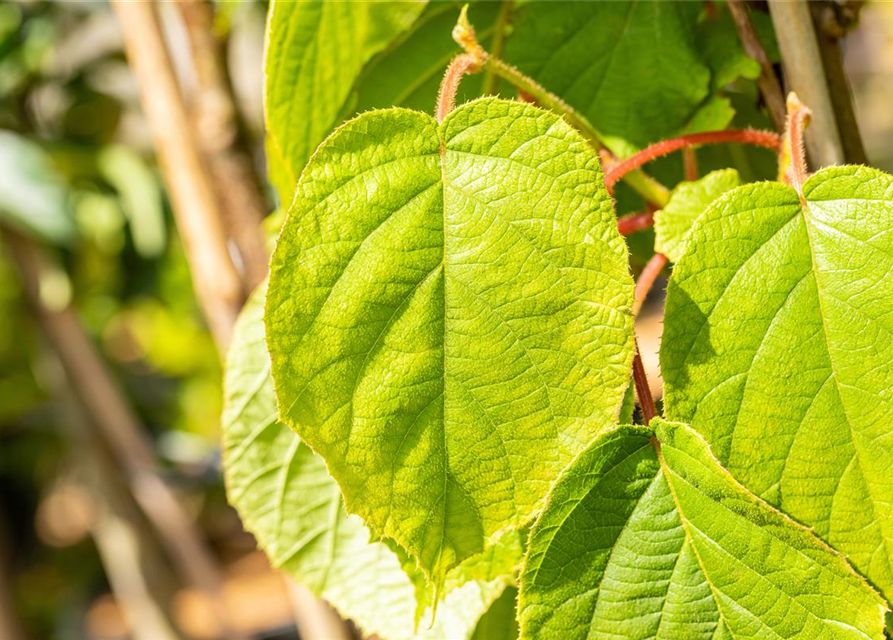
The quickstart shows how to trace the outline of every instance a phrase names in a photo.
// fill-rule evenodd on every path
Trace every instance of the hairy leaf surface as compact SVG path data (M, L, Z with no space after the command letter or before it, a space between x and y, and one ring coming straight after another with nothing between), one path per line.
M720 460L745 486L813 529L854 563L888 598L893 596L893 511L893 428L893 298L889 279L893 271L893 177L865 167L838 167L820 170L804 184L802 203L793 188L775 182L746 185L724 195L701 216L688 236L687 250L670 281L661 359L669 418L688 421L707 437Z
M269 12L265 57L265 112L268 135L267 146L271 172L283 203L288 204L298 177L311 153L336 124L336 120L365 63L411 25L425 7L424 1L388 2L326 2L322 0L292 1L274 0Z
M377 535L392 537L418 559L421 567L439 583L447 569L481 550L501 532L525 524L538 510L555 475L600 432L616 421L632 358L631 284L626 255L595 153L560 117L529 105L490 98L460 106L440 126L428 115L399 108L367 113L344 125L318 150L304 172L272 262L266 321L281 416L322 456L342 489L349 512L359 514Z
M259 290L250 300L238 321L227 363L225 408L223 417L224 457L228 496L248 530L253 533L275 567L280 567L367 631L387 639L422 638L469 638L479 619L511 581L520 560L520 541L516 533L450 572L432 629L418 626L419 619L428 622L431 616L429 589L425 589L425 578L401 549L371 539L371 533L358 517L346 514L336 482L327 474L324 461L310 450L288 427L278 422L273 384L262 322L264 290Z
M730 169L713 171L697 181L680 183L673 190L669 201L665 207L654 214L655 251L665 254L674 262L678 262L684 253L687 234L695 221L712 202L724 193L740 185L740 178L736 170Z
M878 594L834 551L812 534L744 489L714 459L705 441L686 425L654 419L654 430L644 427L622 427L600 437L561 477L551 494L548 505L533 529L521 578L520 615L523 639L598 640L691 640L795 638L805 640L881 640L886 606Z

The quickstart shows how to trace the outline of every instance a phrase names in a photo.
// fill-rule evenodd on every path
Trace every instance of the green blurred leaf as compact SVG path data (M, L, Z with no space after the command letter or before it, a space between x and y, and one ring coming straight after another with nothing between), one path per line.
M113 145L104 148L100 153L97 160L99 168L102 174L121 196L122 208L128 219L134 247L139 255L146 258L158 256L164 249L166 241L166 232L161 190L157 177L138 154L124 146Z
M0 219L24 233L53 244L69 244L75 237L76 229L71 215L67 187L54 168L50 158L39 145L11 132L0 130Z
M833 640L882 640L886 604L862 577L858 576L843 558L806 529L746 491L714 459L706 443L687 425L668 423L656 417L648 427L621 427L597 439L560 478L531 534L521 581L519 610L522 639L705 640L743 638L793 638Z
M794 189L781 183L755 183L727 192L701 215L688 236L687 249L670 280L661 353L668 417L688 421L708 438L719 460L751 490L805 524L848 557L889 598L893 592L893 514L893 485L889 481L893 460L893 396L889 393L893 372L893 299L889 293L889 274L893 272L893 176L866 167L834 167L821 170L804 183L802 199Z

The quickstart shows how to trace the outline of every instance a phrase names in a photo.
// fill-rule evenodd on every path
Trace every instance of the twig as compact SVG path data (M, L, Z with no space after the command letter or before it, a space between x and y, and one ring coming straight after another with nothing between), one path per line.
M641 410L643 419L647 426L657 414L656 409L639 351L637 342L636 341L633 363L633 377L636 393Z
M177 0L189 38L198 84L198 91L194 105L194 118L197 137L206 156L221 203L227 228L238 250L241 259L246 290L252 290L267 276L268 256L261 225L267 210L262 183L253 163L245 132L245 124L236 105L236 99L229 75L224 38L214 32L214 6L209 0Z
M609 190L623 177L647 163L670 153L695 145L734 143L759 146L778 151L781 145L781 137L776 133L767 131L747 130L729 130L723 131L707 132L687 135L659 142L612 166L605 176L605 182Z
M845 162L845 156L819 48L807 0L769 0L769 7L782 56L786 77L790 86L813 111L813 125L805 139L812 161L819 166L839 165Z
M173 492L161 477L151 444L104 363L81 326L72 307L56 310L46 307L41 297L42 259L36 247L26 238L5 229L3 236L20 273L26 297L41 327L63 367L72 390L103 441L107 442L129 483L136 501L152 523L179 570L215 603L221 624L227 626L228 613L221 599L221 574L201 535Z
M114 0L113 5L121 23L126 53L140 88L143 108L151 126L157 153L173 203L176 220L190 266L195 289L219 348L223 351L228 344L233 326L245 294L240 277L231 259L224 230L220 205L212 185L212 180L194 136L191 125L164 41L154 2L129 2L125 0Z
M759 63L761 70L758 85L776 130L780 132L785 128L785 99L781 85L770 60L761 42L750 18L749 11L745 0L728 0L727 5L734 23L745 53Z

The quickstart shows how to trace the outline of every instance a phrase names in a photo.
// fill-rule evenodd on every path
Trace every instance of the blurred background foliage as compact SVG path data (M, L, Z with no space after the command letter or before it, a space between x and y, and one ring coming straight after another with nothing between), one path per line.
M120 26L108 4L98 2L5 2L0 5L0 216L6 226L47 248L39 299L50 309L73 308L148 434L164 478L175 487L225 566L227 598L234 619L258 637L294 637L284 584L271 572L225 501L219 463L218 427L221 404L221 360L200 313L134 79L124 56ZM58 388L58 368L27 305L22 278L6 244L0 246L0 599L8 599L26 638L127 638L129 634L114 598L96 536L100 507L84 479L85 445L70 434L70 408ZM870 163L890 171L893 163L893 3L877 2L864 7L859 23L845 41L845 64L854 89L856 109ZM266 2L216 1L213 30L223 42L244 135L258 171L263 171L262 58ZM378 106L378 96L401 92L388 84L389 62L411 67L421 60L399 56L399 46L374 60L361 80L368 89L344 109L351 112ZM703 171L734 164L748 180L772 176L774 160L737 149L709 149L699 155ZM173 6L160 7L179 79L188 97L197 84L182 20ZM208 637L207 611L190 590L181 585L171 590L174 614L193 638ZM739 82L729 94L737 112L735 126L769 126L767 117L753 106L758 98L754 82ZM438 31L432 45L445 64L453 50L447 36L456 16L439 9L425 28ZM423 76L400 100L421 108L432 106L441 69ZM653 174L672 184L682 177L677 157L654 165ZM650 256L653 237L647 232L633 238L634 255ZM621 211L633 211L641 204L622 187L618 191ZM495 9L485 6L478 17L481 25L493 21ZM265 186L268 212L277 208L272 188ZM422 29L400 46L430 39ZM463 88L473 94L481 82L475 77Z

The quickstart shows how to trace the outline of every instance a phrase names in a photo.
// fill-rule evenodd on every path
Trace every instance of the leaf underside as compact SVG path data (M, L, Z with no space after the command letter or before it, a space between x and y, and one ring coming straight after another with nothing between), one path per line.
M537 512L555 475L598 434L616 421L633 353L630 308L633 288L626 255L595 153L561 118L528 104L485 98L458 108L440 126L428 115L400 109L369 112L344 125L320 147L305 170L272 261L266 323L281 418L323 457L343 492L348 511L360 515L376 534L393 538L417 558L421 567L438 583L449 568L481 550L504 530L521 526Z
M424 577L403 551L373 539L360 519L345 512L337 485L326 472L324 461L310 450L289 428L277 421L276 404L262 321L264 294L263 288L251 297L237 323L226 369L226 400L223 418L224 454L228 498L238 511L244 525L254 534L274 565L281 568L310 590L330 602L341 614L354 620L363 630L386 639L401 640L405 638L467 639L481 616L508 585L520 560L520 542L516 536L461 565L448 574L444 600L439 604L434 625L430 629L418 623L430 621L431 614Z
M523 639L587 640L693 640L794 638L806 640L883 638L885 603L847 564L845 560L808 531L750 494L717 464L705 442L688 426L655 419L652 427L622 427L601 437L569 468L555 486L548 505L532 531L521 581L519 612Z
M889 598L893 595L893 511L893 484L889 483L893 467L893 299L889 282L893 269L893 177L865 167L837 167L820 170L803 185L804 205L792 188L775 182L743 186L723 196L704 213L689 234L686 253L677 266L669 287L661 359L668 417L689 422L708 439L721 462L747 487L807 526L840 551Z

